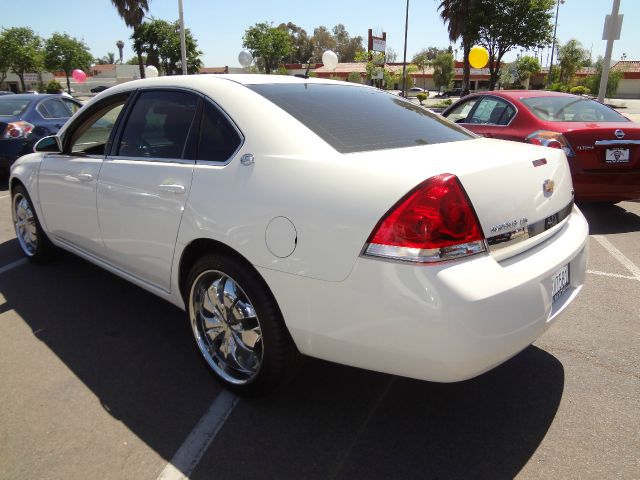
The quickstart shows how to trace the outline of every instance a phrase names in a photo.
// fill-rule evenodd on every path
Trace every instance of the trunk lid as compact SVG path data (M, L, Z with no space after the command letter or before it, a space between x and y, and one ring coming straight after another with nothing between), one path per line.
M571 163L575 163L577 167L585 171L628 171L640 169L640 125L630 122L601 123L591 122L573 122L557 124L556 130L559 126L561 131L575 152L576 156L569 159Z

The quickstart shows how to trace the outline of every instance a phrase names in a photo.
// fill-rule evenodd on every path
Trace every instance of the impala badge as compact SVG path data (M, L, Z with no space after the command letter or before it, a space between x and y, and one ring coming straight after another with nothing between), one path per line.
M554 181L550 179L546 179L543 185L543 190L546 195L550 195L553 194L555 185Z

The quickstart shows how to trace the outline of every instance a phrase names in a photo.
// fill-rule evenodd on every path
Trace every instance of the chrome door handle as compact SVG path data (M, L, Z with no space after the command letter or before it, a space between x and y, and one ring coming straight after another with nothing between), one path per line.
M180 194L185 193L186 189L184 185L176 184L162 184L158 187L160 191L162 191L176 194Z
M93 180L93 175L91 174L85 173L81 173L77 175L78 180L82 182L88 182Z

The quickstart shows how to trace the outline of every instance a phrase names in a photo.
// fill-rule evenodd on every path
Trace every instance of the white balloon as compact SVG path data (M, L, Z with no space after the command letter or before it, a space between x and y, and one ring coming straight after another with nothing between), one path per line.
M253 61L253 58L250 52L246 50L242 50L239 54L238 56L238 60L239 62L242 67L246 67L250 66Z
M145 75L147 78L151 78L158 77L159 73L157 68L156 67L152 65L148 65L145 69Z
M337 67L338 63L338 59L337 54L330 50L328 50L323 53L322 57L322 61L325 67L330 70L333 70Z

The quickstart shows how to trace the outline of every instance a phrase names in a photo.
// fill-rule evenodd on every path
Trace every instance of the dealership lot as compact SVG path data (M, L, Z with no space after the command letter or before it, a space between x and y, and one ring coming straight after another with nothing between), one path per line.
M173 478L191 471L190 478L636 478L640 477L640 245L640 203L624 202L614 206L584 206L591 229L589 274L581 296L539 341L502 366L478 378L458 384L434 384L360 370L309 359L300 375L289 387L265 399L239 400L228 395L214 382L198 357L182 311L116 277L66 253L52 263L40 266L23 261L11 226L9 192L4 178L0 182L0 449L0 479Z

